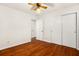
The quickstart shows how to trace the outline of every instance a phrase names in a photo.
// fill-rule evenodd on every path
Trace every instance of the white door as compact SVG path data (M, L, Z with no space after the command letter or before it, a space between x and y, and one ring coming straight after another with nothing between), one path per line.
M62 41L63 45L70 47L76 48L76 15L78 14L74 13L70 13L72 14L67 14L62 16Z
M33 37L31 38L36 37L36 20L32 20L31 23L31 37Z
M43 20L36 20L36 38L40 40L43 40Z

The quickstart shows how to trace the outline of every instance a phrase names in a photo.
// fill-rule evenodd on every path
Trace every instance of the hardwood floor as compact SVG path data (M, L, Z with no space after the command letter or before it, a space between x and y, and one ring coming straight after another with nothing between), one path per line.
M32 40L34 41L24 44L14 47L6 49L0 51L0 56L79 56L79 51L75 49L68 47L63 46L51 43L44 42L39 40Z

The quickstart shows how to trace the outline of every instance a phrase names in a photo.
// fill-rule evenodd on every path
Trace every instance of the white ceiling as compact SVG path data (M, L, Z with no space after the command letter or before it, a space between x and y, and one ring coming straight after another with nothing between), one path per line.
M28 13L33 11L30 10L31 6L26 3L0 3L0 5L5 6L19 10L24 12L28 12ZM48 11L52 10L50 9L55 10L59 8L69 7L70 6L79 5L78 3L46 3L46 4L49 8L46 10Z
M12 8L19 10L26 12L28 12L30 9L27 4L23 3L0 3L0 5L5 6Z

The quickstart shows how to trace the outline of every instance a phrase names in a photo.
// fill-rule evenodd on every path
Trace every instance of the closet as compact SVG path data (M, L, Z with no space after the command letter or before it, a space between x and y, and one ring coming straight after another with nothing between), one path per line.
M74 48L78 47L77 46L77 13L76 12L74 13L70 13L62 15L61 24L61 39L62 45Z

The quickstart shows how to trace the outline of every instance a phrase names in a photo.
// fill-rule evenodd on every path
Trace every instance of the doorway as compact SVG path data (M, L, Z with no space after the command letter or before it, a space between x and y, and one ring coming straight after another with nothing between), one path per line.
M36 39L36 20L32 20L31 23L31 39Z

